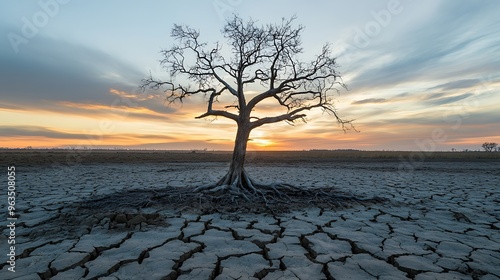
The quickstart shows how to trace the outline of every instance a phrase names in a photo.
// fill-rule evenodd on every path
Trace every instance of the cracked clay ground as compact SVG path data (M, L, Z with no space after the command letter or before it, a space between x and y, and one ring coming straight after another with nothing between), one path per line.
M301 186L332 186L360 197L381 196L389 201L340 209L304 209L282 214L219 213L203 215L192 212L156 207L144 208L139 215L136 210L117 207L115 212L95 210L92 214L76 211L75 202L125 189L192 186L215 181L223 175L228 165L221 163L105 164L80 165L76 168L32 167L18 167L18 217L16 231L16 273L10 272L6 260L8 230L4 230L0 240L2 256L0 279L273 279L500 279L500 171L498 162L426 162L416 169L397 173L398 162L320 162L306 165L288 163L249 167L248 171L255 179L263 182L279 180ZM6 212L4 191L2 193L2 212Z

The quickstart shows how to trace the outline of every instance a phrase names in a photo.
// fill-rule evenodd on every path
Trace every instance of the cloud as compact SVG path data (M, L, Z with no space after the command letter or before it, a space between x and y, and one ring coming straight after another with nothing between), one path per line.
M446 83L435 86L429 89L437 89L448 90L461 89L473 87L481 83L482 82L478 79L462 79L464 80L459 80Z
M62 132L43 127L35 126L15 126L17 127L9 126L0 126L0 134L3 137L14 137L25 136L34 137L32 136L43 137L61 139L81 139L94 138L95 135L75 133Z
M22 108L18 106L14 106L9 104L4 104L0 103L0 109L15 110L22 110Z
M56 101L40 100L37 104L27 103L18 103L15 105L0 103L0 111L7 111L30 112L38 112L42 114L46 112L88 117L94 119L107 119L112 118L117 120L124 119L128 119L132 121L140 120L165 122L175 117L174 113L178 110L173 106L164 106L160 97L153 100L143 101L138 101L126 98L117 98L109 104L105 104L94 102L88 102Z
M149 94L145 93L141 94L132 94L128 92L122 91L115 89L110 89L110 91L109 92L123 98L129 99L133 99L139 101L143 101L153 99L155 99L159 96L157 95Z
M418 81L425 81L429 83L435 83L447 90L462 88L478 83L478 78L494 71L500 72L500 65L498 55L498 25L492 20L484 20L489 16L493 16L493 11L498 9L500 4L491 2L484 5L478 5L471 3L465 3L458 5L452 1L442 1L440 7L424 20L414 22L414 26L405 26L397 36L397 40L385 41L381 38L374 38L369 46L361 49L357 48L351 49L351 56L359 58L350 62L354 65L345 65L353 70L353 77L349 84L350 88L355 91L370 90L397 86ZM448 84L442 81L456 80L458 75L466 78ZM397 24L395 19L391 24Z
M431 93L427 94L422 98L426 100L431 100L441 98L447 95L448 94L444 92L440 92L438 93Z
M38 35L27 43L19 53L14 55L8 44L0 44L0 85L0 95L3 101L11 104L36 105L41 101L66 101L70 102L111 104L117 98L116 94L110 93L110 89L115 89L120 92L138 92L138 86L144 75L132 66L106 53L79 45ZM54 102L53 110L58 110L57 106Z
M94 117L99 117L112 116L120 118L124 118L165 121L172 117L172 113L176 111L176 108L163 106L160 98L149 99L144 101L136 99L124 98L121 97L116 99L111 104L89 103L82 103L63 101L59 101L55 103L58 107L58 111L68 114L84 115Z
M91 142L97 139L108 141L118 141L139 139L148 140L151 142L170 140L179 140L179 138L161 134L134 134L130 133L126 134L97 134L75 133L60 131L45 127L39 126L32 126L28 125L24 126L0 126L0 133L1 137L42 137L54 139L83 140L89 140Z
M384 98L367 98L369 99L358 100L351 103L351 104L356 105L362 104L375 103L384 103L388 101Z
M106 116L111 117L118 120L121 119L130 118L134 120L152 120L165 121L169 119L169 116L154 112L144 107L140 108L134 108L122 106L122 107L114 106L105 106L98 104L86 104L84 105L77 103L72 104L68 103L64 103L63 106L65 106L67 114L72 114L83 115L95 118L98 117L105 118Z
M454 96L449 96L441 98L435 98L439 95L433 95L433 97L425 103L429 104L427 105L435 106L447 104L456 102L467 98L474 95L473 93L466 93L462 94Z
M169 114L176 111L176 107L168 107L164 105L165 98L164 93L152 92L144 93L139 90L140 80L146 76L131 65L117 59L109 54L80 45L45 37L39 35L26 44L18 54L13 54L8 44L0 44L0 85L1 109L14 110L41 110L64 113L90 115L116 114L125 115L142 119L150 119L165 120Z
M230 142L234 140L230 139L218 138L220 139L207 139L204 141L211 142Z

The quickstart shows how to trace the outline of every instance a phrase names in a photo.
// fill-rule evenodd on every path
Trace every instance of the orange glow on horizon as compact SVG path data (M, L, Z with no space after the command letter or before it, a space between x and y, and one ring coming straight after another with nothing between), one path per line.
M72 146L71 143L73 143L76 147L76 143L82 140L74 140L68 141L68 139L57 139L45 137L35 136L26 136L22 137L0 137L0 143L1 141L0 147L13 149L30 147L37 148L58 148L66 146Z
M155 116L160 116L165 117L164 114L158 113L144 107L130 107L122 105L118 106L119 105L111 106L104 105L98 104L85 104L63 101L57 103L61 105L67 107L93 111L102 111L103 113L120 115L125 117L130 114L145 114Z
M254 139L253 141L255 145L262 147L268 147L273 145L273 142L271 140L263 139Z
M155 107L154 111L142 105L130 107L121 101L117 106L95 103L81 103L66 101L52 103L41 103L40 107L14 106L0 109L0 147L13 148L24 148L30 146L34 148L62 148L66 147L154 149L189 150L193 149L224 150L233 150L236 125L233 121L224 118L212 119L194 119L206 110L205 103L186 103L180 106L172 105L170 109L163 112ZM451 123L435 123L412 121L406 122L395 117L372 121L371 116L354 123L360 134L352 130L345 133L335 123L335 119L322 116L321 112L311 111L306 123L298 122L291 126L285 123L276 123L260 127L252 131L248 144L248 150L267 150L352 149L379 150L385 149L404 150L419 150L415 142L431 139L433 130L442 128L448 140L436 144L437 150L464 149L480 149L483 142L500 142L499 136L494 134L488 125L464 124L457 128ZM277 113L269 106L262 109L259 113L268 117ZM114 95L126 98L133 98L132 94L111 90ZM489 132L475 136L474 131L479 128ZM151 95L140 98L151 99L156 97Z

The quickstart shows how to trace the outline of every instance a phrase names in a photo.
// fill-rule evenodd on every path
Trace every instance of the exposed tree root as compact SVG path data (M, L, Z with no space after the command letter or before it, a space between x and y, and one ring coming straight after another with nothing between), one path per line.
M80 206L86 208L95 208L103 210L107 209L128 208L140 209L152 206L166 207L180 211L193 211L205 213L224 212L237 212L241 211L258 213L267 212L273 213L286 212L291 210L309 207L319 207L324 209L343 208L358 204L370 204L385 201L385 199L377 198L361 198L346 194L342 194L338 189L332 187L312 188L297 187L289 184L259 184L250 179L244 170L240 175L235 176L228 174L215 184L205 186L180 188L167 188L156 190L131 190L88 201Z
M197 192L203 195L221 196L222 195L228 194L231 196L231 200L233 201L238 198L242 198L248 202L255 202L255 198L259 197L267 204L266 194L261 190L265 189L257 185L252 182L245 170L240 173L235 175L231 173L227 173L220 181L215 184L205 186L201 186L194 189L194 192ZM279 191L276 189L277 193Z

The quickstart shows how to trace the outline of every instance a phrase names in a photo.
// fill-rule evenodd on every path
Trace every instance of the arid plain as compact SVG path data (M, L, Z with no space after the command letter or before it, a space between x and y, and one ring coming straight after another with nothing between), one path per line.
M162 190L198 186L216 181L227 172L230 153L201 151L191 152L83 150L2 150L0 160L4 173L1 209L7 225L8 209L7 205L8 167L15 166L15 272L9 271L8 257L12 230L4 227L0 240L2 256L0 279L137 279L137 272L145 279L500 279L500 153L471 152L459 153L324 151L278 152L248 152L246 169L256 181L286 183L305 188L331 187L344 197L355 197L360 199L326 207L296 207L279 213L243 211L236 206L229 211L205 213L193 206L181 208L166 204L140 203L151 199L150 194ZM94 210L84 206L100 199L108 204ZM125 192L132 194L115 203L108 198ZM374 197L381 200L366 202L361 200Z

